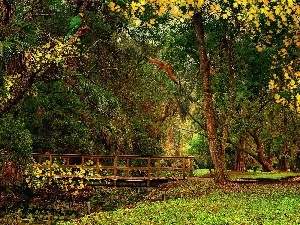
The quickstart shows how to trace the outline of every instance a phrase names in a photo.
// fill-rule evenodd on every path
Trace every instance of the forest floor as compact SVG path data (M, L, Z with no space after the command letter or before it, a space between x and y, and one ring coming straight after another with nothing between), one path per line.
M203 224L300 224L300 218L299 206L300 196L300 184L297 182L281 182L243 183L229 182L223 185L215 184L212 179L192 179L194 180L173 182L162 185L148 194L144 199L136 204L113 211L96 213L70 222L61 223L66 225L101 224Z
M300 199L300 186L298 174L290 173L283 174L277 173L248 173L243 175L239 173L230 173L231 181L223 185L215 184L208 174L203 177L194 177L188 180L167 183L155 188L86 188L76 198L59 192L54 188L44 189L37 193L28 193L33 196L23 197L17 194L18 190L14 192L7 192L7 196L2 195L1 204L3 213L14 219L4 224L12 224L16 219L16 212L22 213L27 206L27 212L23 212L23 221L30 221L22 224L40 224L33 222L40 220L45 222L49 220L49 213L52 221L72 221L63 224L184 224L297 224L300 220L296 221L300 214L298 203ZM10 199L17 196L19 206L8 204ZM88 212L86 206L87 200L91 205L91 215L84 217ZM292 223L283 223L293 217ZM282 219L281 223L276 220L277 216Z

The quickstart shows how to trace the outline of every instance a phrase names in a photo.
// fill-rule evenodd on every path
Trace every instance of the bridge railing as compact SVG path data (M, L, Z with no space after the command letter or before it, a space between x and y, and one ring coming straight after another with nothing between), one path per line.
M69 154L43 154L33 153L32 155L36 169L40 170L40 175L57 178L73 178L96 179L103 179L107 178L115 180L122 179L142 179L146 180L166 178L182 179L186 179L186 177L191 175L193 168L193 163L194 157L190 156L150 156L128 155L115 155L111 156L103 155L91 155Z

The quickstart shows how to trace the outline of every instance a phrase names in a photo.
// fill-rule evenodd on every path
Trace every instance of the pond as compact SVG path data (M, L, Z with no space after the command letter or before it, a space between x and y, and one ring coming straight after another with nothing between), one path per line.
M87 186L83 189L75 191L77 192L63 190L55 186L51 186L41 189L32 190L24 186L19 185L13 187L5 188L1 187L0 192L0 224L6 225L17 224L51 224L60 221L67 221L73 219L78 218L90 213L102 211L115 210L122 207L128 207L142 200L153 188L144 188L136 187L132 188L120 187L116 188L110 187L97 187Z

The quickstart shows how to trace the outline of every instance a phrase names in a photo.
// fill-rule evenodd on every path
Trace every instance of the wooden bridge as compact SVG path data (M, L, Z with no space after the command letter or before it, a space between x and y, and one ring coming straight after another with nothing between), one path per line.
M69 154L43 154L33 153L32 157L34 164L34 169L37 175L42 177L44 176L56 179L83 179L90 185L115 186L156 186L161 183L167 182L173 180L181 180L191 176L193 169L193 163L194 157L190 156L150 156L128 155L114 155L110 156L106 155L91 155Z

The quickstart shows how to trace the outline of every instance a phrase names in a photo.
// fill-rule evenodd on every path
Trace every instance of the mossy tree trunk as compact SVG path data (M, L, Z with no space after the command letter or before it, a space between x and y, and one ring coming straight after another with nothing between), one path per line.
M244 137L242 137L239 144L240 145L242 149L238 148L236 153L236 157L235 168L234 167L235 171L243 172L246 171L245 162L245 154L243 150L241 150L246 148L246 141Z
M204 103L204 111L206 119L207 132L209 147L210 152L214 166L215 174L215 181L219 183L224 183L227 179L227 175L225 159L225 152L221 145L221 141L218 139L215 118L214 102L213 101L212 85L210 77L210 62L208 58L205 43L205 38L203 26L202 12L201 11L194 14L194 22L196 34L198 45L198 50L200 66L200 75L202 78L203 85Z

